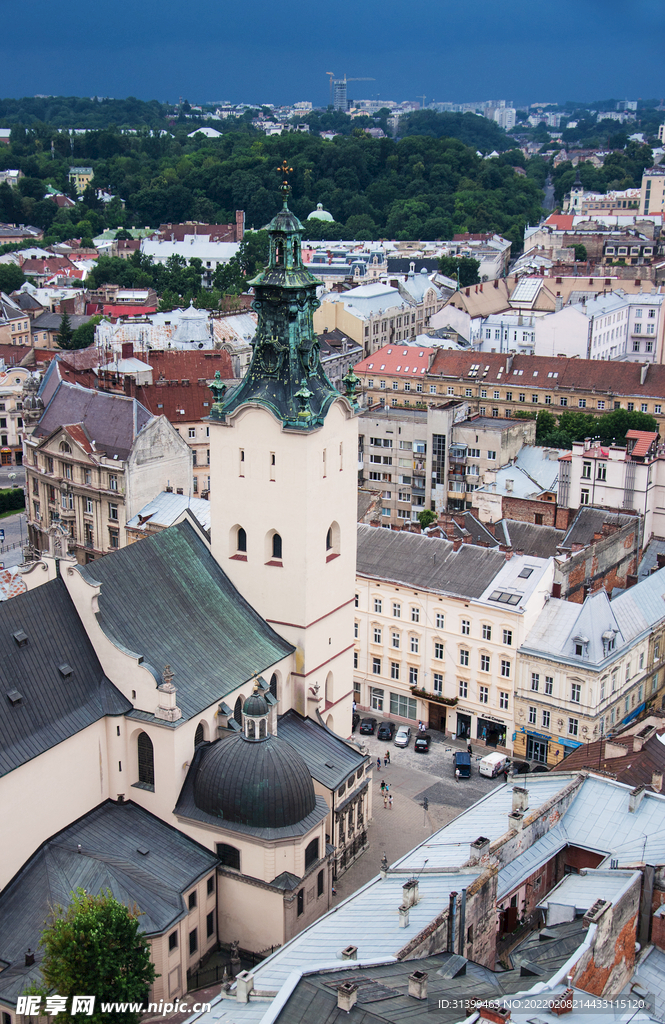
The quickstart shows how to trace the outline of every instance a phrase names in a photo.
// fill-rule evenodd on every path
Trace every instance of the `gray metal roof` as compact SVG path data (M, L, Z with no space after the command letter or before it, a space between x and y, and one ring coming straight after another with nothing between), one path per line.
M68 738L106 715L121 715L131 708L131 704L106 677L62 580L56 579L0 604L0 700L2 707L0 718L0 774L6 773ZM27 636L27 643L20 647L13 635L22 630ZM20 695L20 701L7 695L15 692Z
M321 724L317 724L310 718L305 718L292 708L278 718L278 736L288 741L295 748L306 763L312 777L331 790L336 789L352 773L362 768L368 762L369 758Z
M28 981L37 976L41 955L38 951L35 966L24 967L24 953L29 947L37 951L40 934L54 905L68 906L72 890L80 887L95 894L108 887L116 899L128 906L136 904L141 912L139 928L148 935L162 933L189 913L183 896L199 878L216 867L217 857L194 841L133 803L119 804L107 801L43 844L0 895L0 958L13 966L0 974L0 1000L13 1002Z
M546 895L539 903L538 907L546 907L550 904L571 906L576 908L576 912L583 913L589 910L598 899L616 903L639 876L639 872L623 871L608 869L589 869L577 874L565 875Z
M546 558L554 555L564 536L564 531L549 526L537 525L525 522L508 519L502 519L494 525L494 532L498 542L512 547L516 550L522 550L525 554Z
M171 526L181 515L188 508L205 531L210 530L211 512L211 503L206 499L165 491L161 491L134 516L127 522L127 527L137 529L145 527L147 533L153 526L166 527Z
M652 568L657 565L657 558L658 554L665 554L665 540L661 540L656 538L652 538L645 550L639 565L638 574L638 578L641 579L650 575Z
M463 544L455 553L452 542L406 532L399 532L358 524L357 572L362 575L464 597L480 597L505 562L505 555L496 550Z
M125 460L130 452L135 436L153 417L142 404L131 398L88 389L62 380L53 394L33 432L34 437L46 437L61 426L83 423L98 453Z
M121 646L142 656L158 675L168 663L174 673L178 704L185 720L210 706L260 672L264 671L292 652L294 647L276 633L240 595L187 520L78 569L88 581L101 583L98 623L107 635Z
M561 543L561 548L568 549L576 542L587 546L593 539L594 533L601 532L604 523L620 528L625 525L633 523L637 528L639 521L635 516L610 512L605 509L588 506L582 506L579 510Z

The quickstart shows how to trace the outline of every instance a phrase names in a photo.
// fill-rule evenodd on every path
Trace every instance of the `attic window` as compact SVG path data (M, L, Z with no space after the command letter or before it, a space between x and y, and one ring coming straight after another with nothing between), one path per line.
M71 666L67 663L64 663L60 665L59 664L58 669L61 675L66 678L72 674L73 670Z
M25 647L28 643L28 636L23 630L19 630L12 634L14 639L16 643L19 647Z
M529 578L531 574L535 571L531 568L525 567L520 572L518 575L519 578Z
M10 703L13 707L22 704L23 699L21 693L16 690L12 690L7 693L7 697Z
M163 404L159 404L158 403L157 408L161 409L163 408Z

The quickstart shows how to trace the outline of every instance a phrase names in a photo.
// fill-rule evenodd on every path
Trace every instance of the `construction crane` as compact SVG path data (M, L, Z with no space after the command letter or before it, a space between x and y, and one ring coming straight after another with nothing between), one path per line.
M335 109L346 111L347 104L346 87L348 82L357 81L375 81L375 79L370 77L347 77L346 73L342 79L338 79L330 78L331 94L331 101Z
M329 76L330 92L330 106L334 105L333 104L333 81L335 73L331 72L325 72Z
M423 96L419 95L415 98L418 98L422 100L422 108L420 109L425 109L425 102L426 96L425 94L421 95Z

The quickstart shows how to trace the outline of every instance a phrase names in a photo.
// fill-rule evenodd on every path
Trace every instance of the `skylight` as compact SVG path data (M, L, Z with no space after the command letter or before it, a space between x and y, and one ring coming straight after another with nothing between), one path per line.
M512 594L496 590L489 595L489 600L513 606L519 603L523 595L517 594Z

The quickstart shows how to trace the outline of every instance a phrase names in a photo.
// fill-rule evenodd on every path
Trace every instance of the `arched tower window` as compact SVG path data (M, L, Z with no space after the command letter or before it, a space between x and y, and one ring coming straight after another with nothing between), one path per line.
M326 539L326 551L331 551L333 546L333 536L332 527L330 527L327 532Z
M233 716L236 722L240 725L242 725L242 715L243 699L240 695L236 701L234 708L234 712Z
M265 719L261 719L259 722L259 738L264 738L267 734L267 728Z
M237 551L240 552L246 553L247 549L247 537L245 529L239 526L237 533Z
M276 559L282 559L282 540L281 536L277 533L275 533L272 538L272 557Z
M269 689L273 697L277 698L277 677L276 673L273 673L270 680Z
M307 845L305 852L305 870L308 870L319 858L319 839L315 838Z
M154 750L152 742L147 733L141 732L138 737L137 745L138 755L138 776L139 782L154 789Z
M62 441L59 446L59 450L63 453L71 454L71 449L70 445L66 441Z
M204 729L203 724L204 723L200 722L197 727L195 734L195 738L194 743L195 748L204 741Z
M326 556L327 560L331 560L335 556L340 554L340 530L338 522L332 522L329 527L326 536Z

